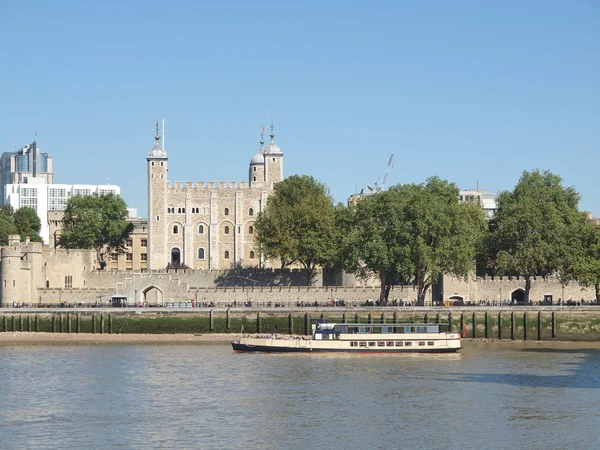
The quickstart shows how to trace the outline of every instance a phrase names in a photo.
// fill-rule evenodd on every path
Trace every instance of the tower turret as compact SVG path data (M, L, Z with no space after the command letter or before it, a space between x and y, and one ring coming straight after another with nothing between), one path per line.
M166 267L169 260L167 245L167 222L166 218L167 206L167 196L169 183L167 178L168 170L167 162L168 158L163 146L159 145L160 137L158 121L156 121L156 127L155 144L148 154L147 158L148 194L148 231L147 254L148 268L156 270Z
M249 187L258 187L263 185L265 181L265 177L264 136L264 126L261 126L260 141L260 149L258 153L253 156L250 162L249 171Z
M280 148L274 141L274 118L271 117L270 135L271 141L264 152L265 170L265 181L268 187L272 187L272 185L283 180L283 154Z

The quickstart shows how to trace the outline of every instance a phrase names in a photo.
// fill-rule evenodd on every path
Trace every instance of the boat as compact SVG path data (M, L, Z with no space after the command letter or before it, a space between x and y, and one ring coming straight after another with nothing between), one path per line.
M236 341L232 342L233 352L336 352L359 353L438 353L455 352L461 349L461 333L449 331L449 325L445 323L407 323L385 324L333 323L318 322L312 324L312 337L282 335L277 333L255 336L245 336Z

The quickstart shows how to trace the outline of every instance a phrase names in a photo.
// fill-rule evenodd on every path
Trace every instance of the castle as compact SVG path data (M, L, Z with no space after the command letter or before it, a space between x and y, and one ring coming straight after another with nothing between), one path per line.
M183 182L176 182L174 187L168 180L168 160L166 152L160 145L160 136L157 128L156 143L147 155L148 191L148 228L149 234L147 254L148 269L152 270L168 268L188 268L196 270L220 270L238 267L264 267L266 262L262 259L254 244L254 225L256 216L263 208L276 183L283 180L283 153L274 141L274 127L271 123L270 144L264 149L264 138L261 132L260 150L250 161L248 182L219 182L200 183L187 182L184 187Z
M314 286L306 287L303 272L298 270L274 270L268 261L262 259L254 241L254 225L257 214L262 211L277 182L283 181L283 153L274 142L274 132L271 124L270 143L265 149L262 133L259 151L250 160L248 182L230 183L176 182L174 186L168 180L168 159L157 128L155 144L146 157L148 185L148 221L139 222L128 246L132 252L125 255L113 255L108 267L123 267L128 270L98 270L97 254L92 250L68 250L26 241L21 243L18 235L9 237L9 245L1 248L0 273L0 306L48 304L106 304L113 294L124 294L132 305L137 303L163 305L169 302L220 302L224 304L252 302L256 304L271 302L294 305L298 302L324 304L339 298L349 305L379 297L379 286L357 282L351 274L341 277L322 274ZM429 291L426 304L442 299L453 301L476 302L480 300L498 301L523 298L525 280L517 278L476 279L460 280L445 276L441 282ZM539 280L532 282L531 297L537 300L552 296L554 301L568 298L588 300L594 298L594 289L572 284L564 286L557 280ZM416 300L416 289L411 286L394 286L389 299ZM227 270L243 268L244 274L236 275ZM123 266L116 256L125 258Z

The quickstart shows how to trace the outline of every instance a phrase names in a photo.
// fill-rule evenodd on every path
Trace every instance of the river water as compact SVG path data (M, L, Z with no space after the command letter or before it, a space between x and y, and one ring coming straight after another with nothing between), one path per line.
M301 449L305 448L394 449L404 448L447 449L515 448L548 449L587 449L600 447L600 344L552 344L468 343L459 354L441 355L233 354L229 345L54 345L0 346L0 449L45 448L111 448L134 449L159 448L228 448Z

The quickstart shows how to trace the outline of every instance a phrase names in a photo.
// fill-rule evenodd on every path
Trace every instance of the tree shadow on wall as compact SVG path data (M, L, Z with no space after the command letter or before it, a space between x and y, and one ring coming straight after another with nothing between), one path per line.
M215 285L219 287L235 286L238 287L272 286L306 286L306 275L304 271L291 270L287 269L232 269L221 271L215 279Z

